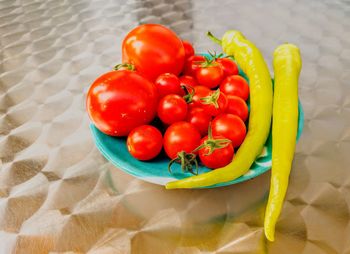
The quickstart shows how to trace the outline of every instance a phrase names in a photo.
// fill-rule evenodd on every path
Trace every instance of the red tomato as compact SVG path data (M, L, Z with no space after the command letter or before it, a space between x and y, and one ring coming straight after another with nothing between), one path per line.
M240 97L244 100L246 101L248 99L249 93L249 86L246 80L242 77L238 75L231 75L233 76L226 77L223 81L220 86L220 90L227 95L234 95Z
M122 44L122 59L124 63L132 63L136 68L136 70L151 81L154 81L161 73L172 73L176 75L180 74L183 68L185 60L185 50L182 42L173 31L159 24L145 24L137 27L127 34Z
M224 73L222 68L220 64L213 62L204 67L205 66L202 66L196 70L195 75L197 80L200 85L205 86L211 89L216 87L219 85L223 78Z
M199 107L194 107L196 108L191 108L188 112L186 120L190 123L200 132L201 136L203 136L207 134L210 121L211 121L211 116L206 113L204 109Z
M181 84L179 79L176 75L169 73L165 73L163 74L162 74L156 79L155 84L158 90L159 96L161 98L162 98L166 95L171 94L176 94L181 96L185 96L185 91L181 88Z
M91 86L87 95L86 107L91 120L99 130L108 135L117 136L127 136L131 130L138 126L146 124L152 121L156 113L158 102L158 93L154 84L138 74L134 72L126 70L119 70L106 73L98 78Z
M227 105L228 102L225 94L224 94L218 89L215 91L210 91L210 92L206 97L202 97L200 101L201 105L201 106L205 111L208 115L215 116L225 112Z
M127 139L127 146L128 150L132 156L139 160L149 160L154 158L161 152L163 140L161 132L153 126L149 125L143 125L138 127L137 127L130 132Z
M184 74L187 75L191 76L195 76L196 70L200 68L203 62L204 63L206 61L205 57L200 55L195 55L190 57L186 60L185 65Z
M227 107L226 112L227 113L231 114L236 115L242 119L244 121L246 121L248 117L248 107L245 101L241 98L237 96L232 95L228 95L227 97L228 103Z
M159 117L163 123L168 124L170 124L181 121L185 119L187 115L187 104L185 100L180 96L179 95L169 94L171 95L167 95L161 99L159 103L157 112Z
M189 105L190 108L198 107L202 107L201 98L206 97L210 95L211 91L208 87L202 86L196 86L195 85L193 93L194 92L192 99L192 101Z
M184 40L182 41L185 51L185 59L187 59L192 56L193 56L195 52L193 47L191 43L188 41Z
M233 75L238 75L239 73L238 67L237 67L236 63L232 60L228 58L219 58L215 60L217 61L216 62L220 63L224 72L224 75L225 77Z
M222 142L224 144L219 144L220 140L224 140L224 136L214 136L213 138L209 138L208 135L201 140L201 145L205 146L204 147L198 151L198 154L200 159L204 166L208 167L209 168L214 169L226 166L227 165L232 161L234 154L234 149L231 142L226 143ZM223 147L220 148L211 148L215 142ZM211 149L213 149L212 153Z
M233 147L238 147L243 141L246 135L246 127L244 123L238 116L230 114L221 114L214 118L211 125L212 129L213 136L223 136L226 138L230 139L232 142Z
M186 75L184 76L180 76L179 78L181 86L182 87L190 91L196 86L198 85L197 81L191 76Z
M191 153L200 144L201 138L200 134L195 127L191 124L187 122L177 122L169 126L164 135L164 139L163 143L164 145L164 149L167 155L171 159L175 159L178 155L178 153L182 152Z

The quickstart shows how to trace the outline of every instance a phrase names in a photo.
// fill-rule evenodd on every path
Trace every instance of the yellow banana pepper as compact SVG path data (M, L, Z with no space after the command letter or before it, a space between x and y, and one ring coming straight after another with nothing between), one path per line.
M268 203L266 208L264 226L265 234L268 240L274 241L275 225L280 214L287 189L296 143L296 139L298 126L298 79L301 68L301 59L298 47L292 44L283 44L274 50L274 56L273 63L275 75L273 109L272 138L272 162L271 183Z
M271 78L266 64L261 53L256 46L244 37L239 31L232 30L225 33L221 41L211 35L214 40L221 43L224 53L234 56L237 62L248 76L250 84L250 106L249 125L247 135L244 141L238 150L232 162L226 166L206 173L173 182L169 182L166 186L167 189L184 188L195 188L209 186L219 183L227 182L239 177L247 172L254 161L261 152L268 136L270 130L272 110L272 99L273 95Z

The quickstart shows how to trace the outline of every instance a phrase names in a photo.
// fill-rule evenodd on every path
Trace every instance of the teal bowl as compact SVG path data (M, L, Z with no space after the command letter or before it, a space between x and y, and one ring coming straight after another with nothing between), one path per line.
M96 146L103 156L119 169L133 176L145 181L156 184L163 185L169 182L186 178L193 174L182 172L180 165L175 163L172 168L172 173L169 173L167 169L169 161L169 159L163 154L150 161L139 161L131 156L127 149L125 138L120 138L106 135L100 131L91 123L90 127ZM243 182L258 176L264 173L270 169L272 164L271 158L272 146L271 131L260 156L256 158L250 169L247 173L236 179L231 181L213 185L206 188L221 187ZM299 139L303 129L304 119L304 115L300 100L299 103L299 108L298 125L297 140ZM210 171L211 170L202 165L199 165L199 174ZM240 75L248 80L240 68Z

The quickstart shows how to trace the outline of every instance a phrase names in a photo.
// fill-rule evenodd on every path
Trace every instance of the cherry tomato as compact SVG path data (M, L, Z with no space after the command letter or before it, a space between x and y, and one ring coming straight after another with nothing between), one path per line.
M173 31L159 24L144 24L137 27L127 34L122 44L122 59L124 63L129 63L133 64L138 72L153 82L161 73L172 73L176 75L180 74L183 68L185 60L185 50L182 42Z
M231 75L233 76L229 76L224 79L220 86L220 90L227 95L234 95L240 97L244 100L246 101L248 99L249 93L249 86L246 80L242 77L238 75Z
M192 56L193 56L195 52L193 47L191 43L188 41L184 40L182 41L185 51L185 59L187 59Z
M233 75L237 75L239 74L239 70L235 62L232 60L228 58L220 58L216 59L216 62L220 63L224 72L224 75L225 77Z
M231 114L236 115L242 119L244 121L246 121L248 117L248 107L245 101L241 98L237 96L232 95L228 95L227 97L228 103L227 107L226 112L227 113Z
M211 91L208 87L202 86L195 86L194 89L193 93L192 101L189 105L190 108L199 107L201 107L202 103L201 102L201 98L206 97L210 95Z
M171 94L176 94L181 96L185 96L185 91L181 88L181 84L179 79L176 75L169 73L165 73L163 74L162 74L156 79L155 84L158 90L159 96L161 98L162 98L166 95Z
M211 127L212 127L212 130L213 136L223 136L226 138L230 139L232 142L233 147L238 147L243 141L246 135L246 127L244 123L238 116L230 114L224 114L226 113L219 115L213 119Z
M177 122L169 126L165 133L163 143L165 152L170 159L175 159L178 155L178 153L182 152L191 153L200 144L201 138L200 134L195 127L191 124L187 122Z
M187 93L187 89L189 91L199 84L197 82L192 76L184 75L184 76L180 76L179 78L180 82L182 88L186 90Z
M127 146L128 150L132 156L139 160L149 160L155 158L160 152L162 148L163 140L161 132L156 128L150 125L144 125L137 127L130 132L127 139Z
M211 120L211 116L206 113L204 109L199 107L194 107L196 108L191 108L188 112L187 116L186 121L190 123L200 132L201 136L202 136L206 135L208 131L208 127Z
M197 80L200 85L205 86L211 89L217 87L223 79L224 75L223 69L219 63L213 62L214 63L210 63L206 66L201 65L201 67L197 69L195 75Z
M131 130L138 126L146 124L152 121L156 113L158 102L158 93L154 84L138 74L134 72L126 70L119 70L106 73L93 82L89 90L87 96L86 107L90 118L97 128L105 134L115 136L127 136Z
M201 145L203 145L203 148L198 151L198 154L201 161L203 165L209 168L214 169L226 166L227 165L231 162L234 156L234 149L231 142L226 143L222 142L221 143L223 144L220 144L220 140L224 140L226 139L222 136L215 136L211 138L207 136L201 140ZM215 142L219 147L217 148L210 148L213 147ZM214 150L212 152L211 149L213 149Z
M205 57L200 55L195 55L190 57L186 60L185 65L184 74L187 75L191 76L195 76L196 70L200 68L203 62L204 63L206 61Z
M200 103L201 107L203 108L206 113L212 116L215 116L225 112L228 103L226 95L222 93L218 88L216 91L210 91L210 93L206 96L201 98Z
M186 119L187 113L187 104L185 100L180 96L179 95L169 94L171 95L167 95L161 99L159 103L157 112L159 117L163 123L168 124L170 124L181 121Z

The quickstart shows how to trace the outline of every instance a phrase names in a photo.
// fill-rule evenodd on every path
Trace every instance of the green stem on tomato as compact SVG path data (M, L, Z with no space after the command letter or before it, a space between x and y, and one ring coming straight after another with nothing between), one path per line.
M114 66L114 70L119 70L123 68L124 68L131 71L135 71L136 69L134 65L129 63L121 63L123 64L118 64Z
M217 110L219 107L218 100L220 96L220 89L217 89L215 92L208 96L201 98L200 99L202 102L202 104L206 104L210 105L210 104L214 105L214 106Z
M208 129L208 139L203 142L203 144L202 144L192 151L194 152L198 151L204 148L209 148L209 150L205 155L207 156L213 153L215 150L220 149L225 147L231 143L231 140L227 139L214 139L212 133L211 123L210 122Z
M168 165L168 171L172 174L171 167L175 162L180 162L181 164L181 168L183 172L189 172L195 175L198 175L198 163L196 157L197 156L193 153L187 153L184 151L182 151L177 154L177 157L171 160ZM193 170L193 164L194 164L196 171L195 173Z

